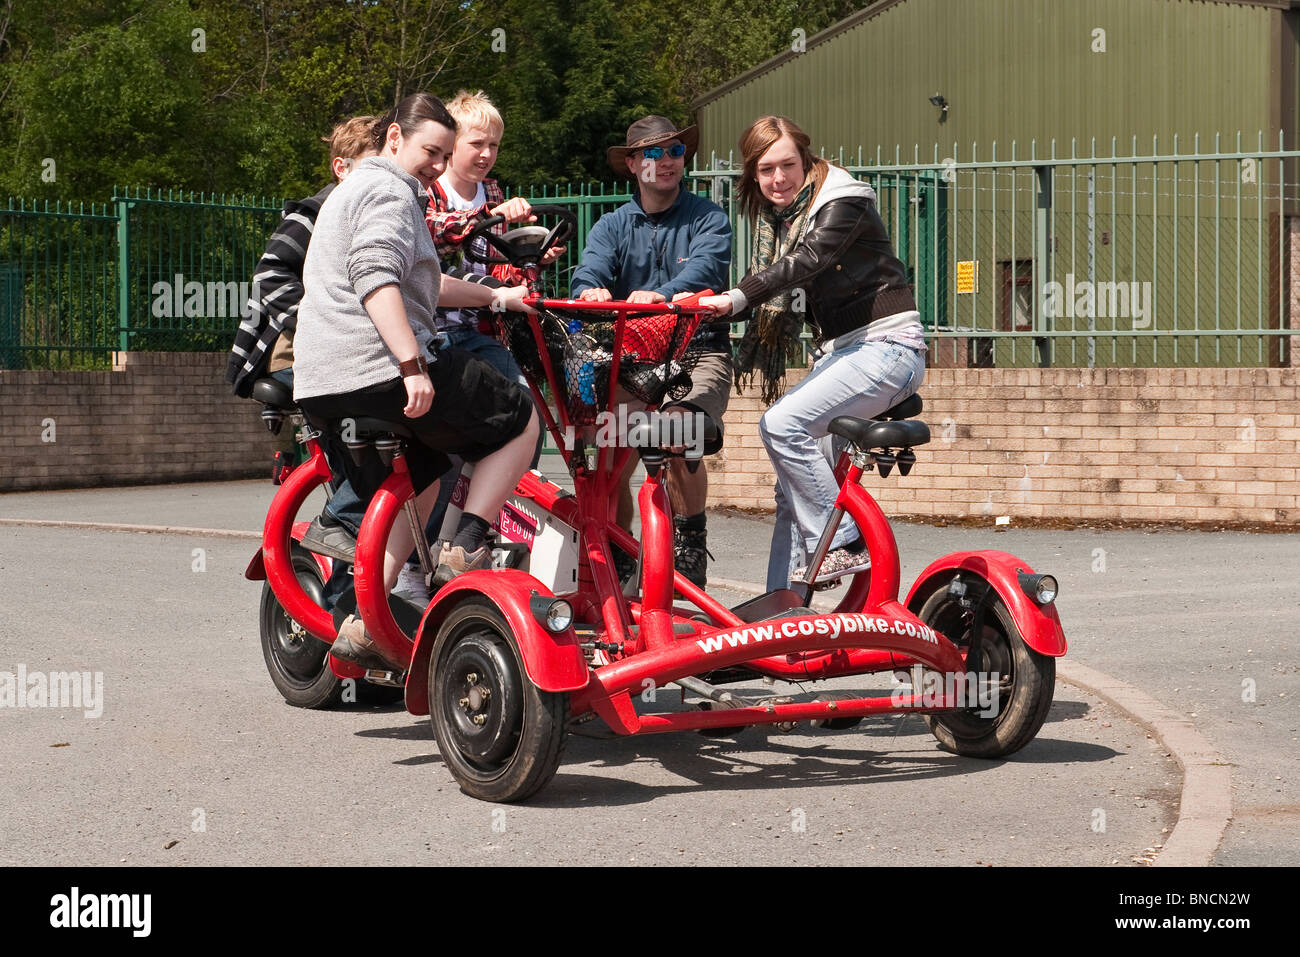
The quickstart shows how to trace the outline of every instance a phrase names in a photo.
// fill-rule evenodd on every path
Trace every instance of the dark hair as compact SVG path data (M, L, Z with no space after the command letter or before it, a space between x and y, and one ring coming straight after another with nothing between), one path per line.
M826 161L812 153L810 147L811 139L791 120L782 116L769 115L758 119L742 134L740 142L743 169L737 189L737 195L742 209L752 220L756 219L762 204L766 202L757 183L757 167L760 157L785 135L790 135L801 157L805 178L811 170L815 196L825 179L829 168Z
M372 138L376 150L383 151L388 129L394 123L398 124L403 136L410 136L424 123L431 120L449 129L454 133L458 128L457 123L440 99L430 94L422 92L408 95L395 107L377 119L372 130Z

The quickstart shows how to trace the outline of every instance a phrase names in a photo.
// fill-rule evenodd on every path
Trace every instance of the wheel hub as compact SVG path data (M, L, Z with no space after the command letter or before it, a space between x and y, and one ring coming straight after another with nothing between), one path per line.
M467 687L467 694L458 701L459 706L463 709L473 723L480 726L484 725L486 721L485 708L492 695L491 688L479 683L477 674L471 672L465 676L465 683Z
M440 688L447 725L458 751L467 759L489 767L510 757L517 741L522 693L517 672L507 660L508 649L488 635L470 633L450 650Z
M286 673L299 680L309 680L318 675L328 647L313 639L299 623L288 617L281 608L279 612L279 621L274 633L272 650L280 666Z

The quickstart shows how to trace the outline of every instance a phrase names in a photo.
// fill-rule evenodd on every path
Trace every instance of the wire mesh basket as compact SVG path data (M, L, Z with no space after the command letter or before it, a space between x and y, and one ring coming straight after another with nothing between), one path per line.
M651 406L687 395L691 387L691 374L700 353L689 345L699 321L699 312L674 312L658 306L649 311L628 311L619 343L617 322L607 318L591 319L593 312L541 307L536 317L511 312L499 315L498 332L503 344L510 349L523 372L538 385L548 380L538 343L540 337L556 381L550 383L555 397L564 401L570 422L579 425L594 423L597 413L610 409L609 381L614 355L619 355L618 383L624 395L615 396L616 401L636 400Z

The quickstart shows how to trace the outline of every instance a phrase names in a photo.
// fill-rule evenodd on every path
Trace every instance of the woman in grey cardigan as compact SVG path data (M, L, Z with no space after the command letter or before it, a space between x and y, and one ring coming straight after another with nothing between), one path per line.
M442 276L425 217L427 190L443 171L455 141L456 124L438 99L423 93L410 96L375 126L379 156L364 159L322 205L304 267L304 291L295 343L295 399L311 416L334 420L358 414L407 423L416 437L406 450L422 524L437 496L437 480L448 468L447 452L479 463L456 537L438 555L444 575L491 566L486 536L491 521L531 461L539 430L537 415L527 394L486 362L461 349L435 349L435 308L439 305L523 309L524 287L495 289ZM390 591L414 543L407 522L396 523L386 549L385 588ZM334 643L335 655L363 661L378 651L359 628ZM375 490L372 477L357 476L362 499Z

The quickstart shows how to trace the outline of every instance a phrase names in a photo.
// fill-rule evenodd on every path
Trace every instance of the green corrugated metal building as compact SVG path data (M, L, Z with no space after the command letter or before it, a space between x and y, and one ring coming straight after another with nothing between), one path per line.
M954 361L1002 365L1276 365L1290 362L1290 275L1287 220L1299 214L1300 0L879 0L833 27L714 90L695 104L701 133L700 164L739 165L738 136L755 117L770 113L789 115L809 133L815 147L872 181L897 250L912 272L924 319ZM1147 294L1142 310L1115 311L1119 286ZM1086 280L1100 305L1105 284L1110 299L1105 311L1073 293Z
M1285 132L1287 147L1294 147L1300 94L1296 52L1300 43L1300 0L877 0L855 15L806 40L805 52L790 50L706 94L694 104L701 130L701 157L726 157L749 122L769 112L794 118L828 153L863 146L873 158L876 146L887 151L919 145L924 158L935 144L1019 144L1080 141L1172 140L1174 133L1189 146L1193 136L1229 135ZM949 103L946 115L928 100L937 93Z

